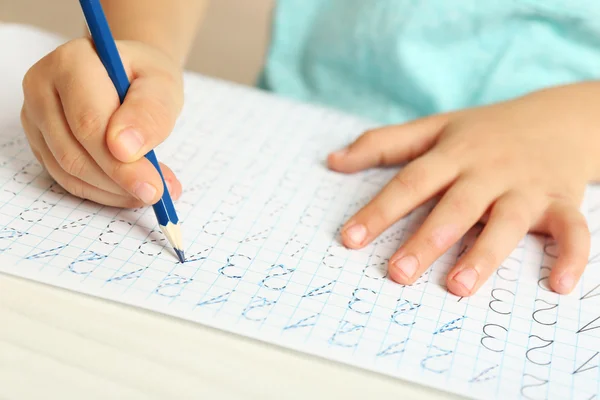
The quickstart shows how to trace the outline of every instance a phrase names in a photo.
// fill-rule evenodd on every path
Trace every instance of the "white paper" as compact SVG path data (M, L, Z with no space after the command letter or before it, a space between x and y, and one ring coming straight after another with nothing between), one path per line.
M173 135L157 149L157 157L175 170L186 188L176 207L183 224L187 263L179 264L159 230L152 209L124 210L104 207L66 195L49 177L31 155L19 124L18 113L8 107L0 111L0 150L0 271L190 320L315 355L479 399L594 399L598 392L600 371L600 284L599 261L600 195L593 187L588 193L586 210L594 238L589 267L571 296L561 296L547 289L547 276L557 253L553 242L529 235L474 297L461 299L449 293L443 285L446 272L473 241L475 229L434 264L415 284L407 288L386 278L387 259L419 225L433 204L424 205L361 251L351 251L338 244L337 229L387 182L395 170L372 170L349 176L328 171L323 162L327 153L349 142L372 124L334 112L279 99L260 92L188 74L186 78L186 106ZM2 95L19 103L22 95L16 90ZM43 51L28 41L17 47ZM24 71L21 67L18 74L0 79L20 80Z

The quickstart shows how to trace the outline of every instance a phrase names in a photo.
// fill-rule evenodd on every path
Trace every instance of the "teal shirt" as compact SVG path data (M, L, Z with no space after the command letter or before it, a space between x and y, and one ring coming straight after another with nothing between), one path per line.
M258 86L285 96L341 109L383 123L397 123L430 114L492 103L516 97L545 87L599 78L600 70L600 0L292 0L278 0L275 12L270 49Z

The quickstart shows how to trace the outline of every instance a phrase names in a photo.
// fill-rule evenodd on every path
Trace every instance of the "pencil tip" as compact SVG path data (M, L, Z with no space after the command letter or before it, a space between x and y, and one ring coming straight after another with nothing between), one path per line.
M174 251L176 252L177 256L181 263L183 263L185 262L185 258L184 253L183 251L175 248Z
M179 225L169 222L166 226L160 225L161 230L168 240L169 243L174 250L180 262L183 263L185 262L184 252L179 249L183 248L182 244L181 235L181 231Z

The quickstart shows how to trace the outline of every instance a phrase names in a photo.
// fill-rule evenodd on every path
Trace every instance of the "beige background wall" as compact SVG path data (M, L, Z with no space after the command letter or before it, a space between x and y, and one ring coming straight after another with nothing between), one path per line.
M270 16L274 0L211 0L207 15L201 28L188 63L187 68L201 73L242 83L252 84L264 60L270 26ZM84 24L77 0L0 0L0 21L27 23L71 37L81 35Z

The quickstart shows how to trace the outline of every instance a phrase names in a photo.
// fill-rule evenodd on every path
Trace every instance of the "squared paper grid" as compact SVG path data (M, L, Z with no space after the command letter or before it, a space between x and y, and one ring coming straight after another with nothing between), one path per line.
M486 399L525 398L530 399L593 398L599 390L600 337L597 332L600 274L590 267L572 295L560 296L547 290L544 281L556 251L548 241L529 235L474 297L462 300L446 291L443 285L445 274L462 252L473 244L475 229L437 261L414 285L405 288L386 279L386 262L399 244L415 231L433 204L422 206L361 251L349 251L337 242L338 227L365 203L387 182L395 170L374 170L352 175L335 174L323 166L324 156L370 127L369 123L327 110L273 98L260 92L188 74L186 78L186 106L173 135L156 152L181 177L186 191L176 206L184 225L188 262L179 265L158 230L151 210L118 210L75 199L54 184L30 154L20 128L4 129L0 138L0 271L191 320L301 351L476 398ZM600 224L600 196L591 190L589 220L593 233ZM595 234L591 262L600 249Z

